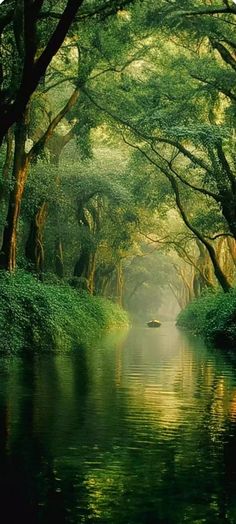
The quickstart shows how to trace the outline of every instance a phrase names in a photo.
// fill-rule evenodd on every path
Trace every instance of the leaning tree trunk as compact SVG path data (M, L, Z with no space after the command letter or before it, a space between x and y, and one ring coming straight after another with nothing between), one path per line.
M179 210L181 216L185 224L189 230L193 232L200 242L204 245L207 250L213 266L215 275L217 280L222 288L224 292L230 292L231 286L226 276L222 270L219 263L214 247L212 245L190 222L183 207L180 197L179 188L177 183L174 177L168 173L165 173L170 182L172 187L174 191L176 203Z
M196 242L199 252L199 256L197 260L196 265L199 271L195 271L194 280L193 282L194 294L197 299L201 294L203 290L207 288L211 289L214 287L213 276L213 270L210 258L206 249L204 245L196 237Z
M184 285L183 287L183 282L179 289L175 287L172 283L169 283L168 286L172 293L180 309L183 310L186 306L186 297L185 292L186 294L185 287Z
M175 197L176 204L184 223L187 227L198 239L205 247L207 250L213 266L215 275L218 282L222 288L224 292L229 292L232 288L226 276L222 270L218 261L215 250L213 246L201 233L198 229L191 224L186 213L182 204L180 194L179 187L177 181L167 168L162 165L157 164L150 156L140 149L144 156L154 165L159 168L169 181L173 190ZM168 168L172 169L170 163Z

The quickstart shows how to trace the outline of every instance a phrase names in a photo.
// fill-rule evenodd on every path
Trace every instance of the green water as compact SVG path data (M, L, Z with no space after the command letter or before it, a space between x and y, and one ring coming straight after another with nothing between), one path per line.
M205 347L200 340L181 334L172 324L163 324L160 329L134 328L128 333L116 333L105 338L88 350L71 355L45 355L32 358L11 357L0 361L0 522L32 524L92 523L107 524L169 524L236 523L236 368L222 353Z

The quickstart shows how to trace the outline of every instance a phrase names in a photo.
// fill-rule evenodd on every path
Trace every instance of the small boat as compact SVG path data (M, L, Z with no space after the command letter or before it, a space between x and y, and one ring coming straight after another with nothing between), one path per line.
M161 322L157 320L150 320L152 321L148 321L147 324L148 327L152 327L156 328L161 326Z

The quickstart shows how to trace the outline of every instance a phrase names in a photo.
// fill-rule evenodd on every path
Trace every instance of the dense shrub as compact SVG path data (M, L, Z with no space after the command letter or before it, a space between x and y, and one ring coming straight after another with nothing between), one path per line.
M18 270L13 276L0 271L0 333L1 339L0 350L15 352L24 348L29 351L36 350L68 350L79 345L83 345L89 342L103 330L113 327L128 324L127 314L114 303L100 297L91 297L87 292L73 289L67 285L61 284L42 284L30 274Z
M235 345L236 341L236 290L232 290L230 293L216 292L218 293L209 292L198 299L192 301L179 315L177 321L177 325L184 328L201 335L206 339L218 345L226 344L230 346Z

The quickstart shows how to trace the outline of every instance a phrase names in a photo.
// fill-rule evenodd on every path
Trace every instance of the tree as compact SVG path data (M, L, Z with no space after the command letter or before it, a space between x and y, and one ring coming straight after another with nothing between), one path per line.
M49 65L61 46L64 40L83 5L85 0L76 0L60 1L57 12L52 12L50 0L28 0L24 3L18 0L14 10L11 3L5 2L0 21L1 37L9 39L9 32L13 42L13 49L17 54L17 63L13 65L16 84L12 87L12 69L7 76L7 65L2 62L2 99L0 115L1 122L0 139L1 143L9 128L21 118L31 97L44 76ZM101 14L106 16L117 11L122 5L126 5L127 0L119 3L111 0L101 5L97 4L92 8L88 5L77 20L81 20Z
M54 12L53 16L50 10L46 13L34 6L33 32L28 35L30 22L29 15L33 7L29 11L25 8L16 15L21 16L25 28L23 34L20 24L14 34L15 39L13 43L18 51L17 77L21 78L20 88L16 87L15 102L11 103L9 111L14 113L14 106L17 106L18 115L15 130L15 145L12 180L12 190L10 191L6 224L3 234L3 240L0 261L0 265L3 269L14 270L16 266L17 228L20 212L21 202L26 182L30 164L37 159L51 138L57 126L76 104L81 93L80 87L89 77L91 72L96 66L101 54L94 51L94 57L85 47L82 52L77 43L73 42L73 35L70 36L71 46L76 53L76 59L72 53L74 63L78 61L76 71L70 81L72 92L64 104L49 121L46 129L40 132L30 127L30 113L32 105L29 100L38 85L38 97L55 86L55 82L51 87L50 83L55 75L49 72L49 87L47 83L48 79L44 78L44 86L40 86L38 82L34 83L34 70L42 59L45 67L49 57L54 57L52 50L58 49L62 42L63 28L69 28L82 2L73 2L73 9L69 1L62 14L56 16L59 20L53 33L49 36L48 21L51 17L55 18ZM97 10L106 17L117 10L116 2L108 2ZM47 44L38 39L36 43L36 29L40 23L44 24L46 18L45 35L49 39ZM26 145L30 130L35 141L29 152L25 153ZM83 130L83 117L81 117L79 124L76 116L77 127L74 123L72 127L75 133ZM86 12L86 18L93 17L97 12L96 8ZM44 50L35 62L35 57L40 49L40 45L44 46ZM84 36L85 42L88 37L85 29ZM68 57L63 65L66 69ZM71 137L72 133L68 132L67 137ZM64 82L61 77L59 83ZM28 76L32 79L29 83ZM19 100L19 95L23 101ZM21 112L25 108L24 114ZM5 108L6 115L8 110ZM11 83L8 88L11 89ZM26 101L28 100L28 107Z
M236 236L235 195L236 181L234 171L234 159L231 154L233 133L231 105L236 101L233 89L229 90L226 84L229 79L235 83L235 72L232 61L225 58L222 65L222 58L217 45L217 55L213 49L209 55L209 45L212 49L212 41L213 29L209 37L209 24L205 23L204 32L193 35L189 42L189 29L186 38L181 25L175 32L171 42L166 42L165 38L160 38L158 50L149 49L145 59L149 66L148 71L140 59L137 71L129 71L112 90L112 98L100 87L99 95L90 89L85 92L98 109L107 112L123 129L124 138L131 146L136 147L168 178L175 196L176 204L185 223L208 251L218 279L225 291L231 288L219 265L214 247L190 221L181 197L184 186L193 192L213 200L222 219L223 229L220 233ZM166 30L170 36L168 22L181 15L176 9L178 2L174 2L166 11ZM204 82L204 88L199 84L199 80L193 72L197 70L205 74L211 72L215 80ZM224 7L221 12L234 13L234 8L228 10ZM219 35L220 25L224 25L221 19L215 31ZM191 15L185 12L184 26L186 34L186 18ZM161 36L157 23L155 36ZM163 2L162 8L167 8L167 3ZM122 100L122 104L116 104L116 100ZM154 39L152 23L152 34L150 38ZM216 48L216 36L213 48ZM178 52L178 58L173 59ZM196 10L192 4L194 14Z

